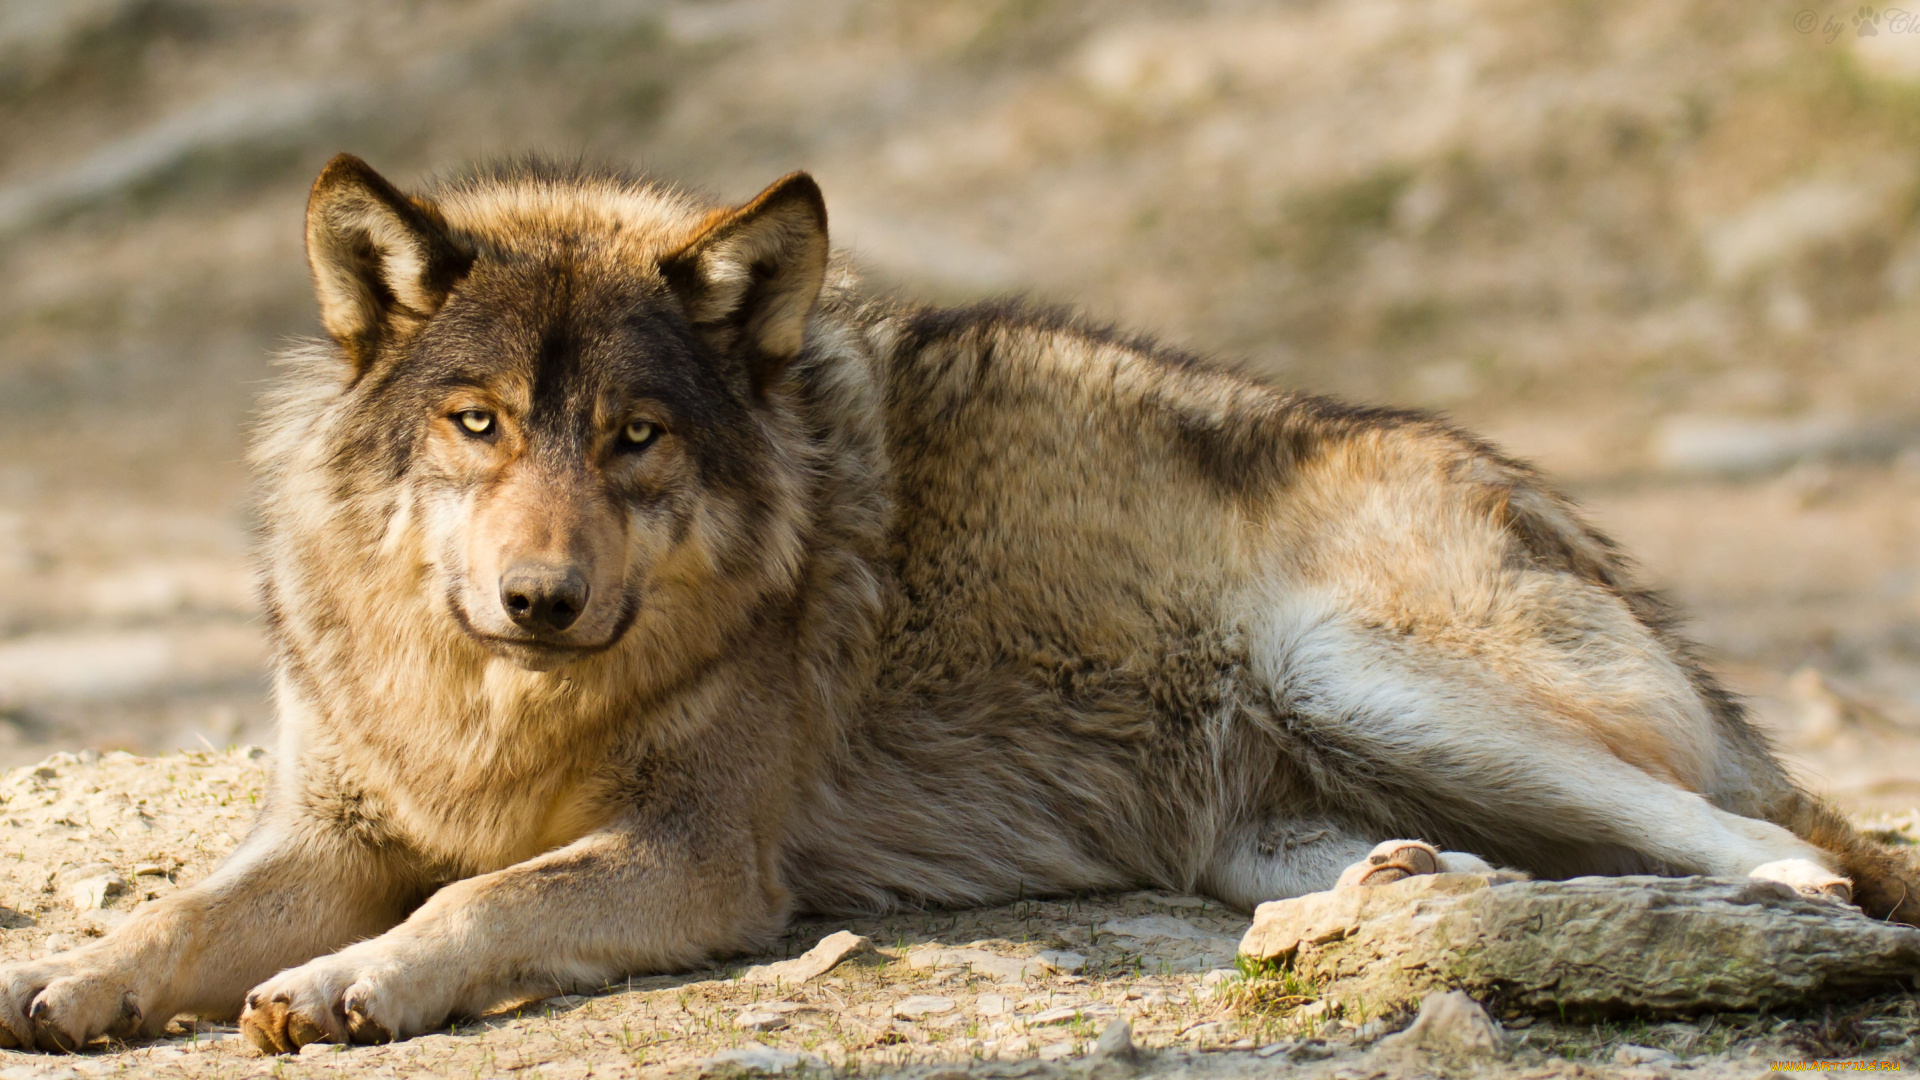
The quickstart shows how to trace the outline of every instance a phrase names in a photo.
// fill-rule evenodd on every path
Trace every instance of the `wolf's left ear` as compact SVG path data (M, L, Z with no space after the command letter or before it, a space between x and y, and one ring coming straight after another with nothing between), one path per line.
M307 250L324 328L346 353L356 375L370 363L380 339L401 327L425 321L439 309L455 282L470 268L473 257L452 239L443 219L431 204L407 197L358 157L342 153L331 160L315 182L309 200L306 223Z
M807 321L818 299L829 256L825 202L816 181L803 171L779 179L744 207L714 212L691 241L661 262L661 271L684 304L694 324L722 349L746 346L755 393L763 393L801 349Z

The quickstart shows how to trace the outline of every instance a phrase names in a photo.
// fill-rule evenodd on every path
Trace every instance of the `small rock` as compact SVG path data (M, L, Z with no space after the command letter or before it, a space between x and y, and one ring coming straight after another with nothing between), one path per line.
M1042 1061L1057 1061L1071 1056L1074 1048L1073 1041L1061 1041L1042 1046L1036 1053L1036 1057Z
M1202 978L1202 985L1209 987L1216 987L1226 982L1239 978L1240 974L1237 969L1227 968L1217 968L1207 972Z
M79 751L76 755L77 764L90 765L98 763L102 756L100 750L89 748Z
M735 1025L745 1031L762 1032L779 1030L788 1026L789 1021L787 1017L777 1012L758 1010L748 1010L737 1015Z
M1132 1041L1130 1024L1124 1019L1115 1018L1104 1030L1098 1040L1091 1056L1094 1061L1108 1061L1131 1062L1137 1059L1138 1051Z
M974 1003L975 1010L980 1016L991 1017L1004 1015L1012 1011L1013 1005L1012 1000L1005 995L990 993L977 996Z
M323 1042L312 1042L301 1047L298 1052L299 1056L308 1058L331 1054L340 1050L340 1046L336 1044Z
M52 933L45 939L44 946L48 951L54 953L63 952L74 948L77 943L75 939L66 933Z
M148 876L166 876L170 872L164 865L153 863L143 863L135 866L133 873L135 877Z
M1421 1002L1418 1014L1409 1029L1380 1041L1383 1047L1414 1047L1445 1054L1474 1055L1499 1053L1505 1049L1505 1036L1499 1026L1478 1003L1460 991L1429 993Z
M75 910L84 913L101 909L108 898L124 893L129 885L126 879L106 864L93 864L61 874L61 885L68 900Z
M1675 1054L1663 1049L1632 1044L1623 1044L1616 1048L1611 1058L1615 1064L1625 1066L1671 1064L1678 1060Z
M816 946L800 957L776 963L751 967L742 975L742 982L800 984L824 974L851 956L872 951L871 940L847 931L840 931L823 938Z
M1110 1019L1118 1015L1115 1006L1103 1003L1087 1003L1083 1004L1059 1006L1045 1010L1030 1017L1028 1021L1030 1025L1041 1026L1071 1022L1081 1018L1097 1021Z
M1044 950L1036 954L1036 959L1054 971L1069 974L1083 970L1087 962L1087 957L1077 952L1054 950Z
M805 1066L811 1068L825 1068L825 1062L811 1056L760 1045L750 1045L723 1051L699 1062L700 1073L720 1072L729 1068L767 1074L780 1074Z
M917 995L905 999L895 1004L891 1011L895 1018L905 1020L917 1020L929 1016L944 1014L953 1010L955 1006L953 999L937 996Z

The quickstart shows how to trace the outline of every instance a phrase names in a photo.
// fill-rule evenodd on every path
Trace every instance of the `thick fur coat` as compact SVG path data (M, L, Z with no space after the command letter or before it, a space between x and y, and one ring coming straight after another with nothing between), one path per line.
M0 969L0 1044L54 1048L159 1027L178 1012L234 1016L262 1048L409 1036L495 1004L755 949L797 912L849 913L1139 886L1203 891L1233 905L1491 863L1549 877L1592 873L1755 874L1907 922L1920 921L1915 872L1794 784L1614 547L1526 467L1433 419L1283 393L1151 344L1015 303L943 311L870 300L828 246L824 200L798 173L741 207L719 207L652 182L526 165L491 169L410 196L344 155L314 185L307 240L327 341L293 351L257 435L263 592L277 651L281 738L274 791L257 827L220 871L83 949Z

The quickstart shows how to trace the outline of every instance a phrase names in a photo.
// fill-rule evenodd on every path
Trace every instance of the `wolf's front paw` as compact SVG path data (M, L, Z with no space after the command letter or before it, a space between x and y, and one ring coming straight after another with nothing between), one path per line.
M383 957L376 942L369 942L285 971L248 992L240 1027L254 1045L266 1053L290 1053L311 1042L370 1043L393 1041L426 1031L444 1018L432 1009L430 988L417 986L412 994L398 988L406 980L402 966Z
M0 965L0 1048L36 1048L48 1052L70 1052L101 1036L125 1037L138 1033L144 1016L136 989L110 964L90 962L84 954L68 954L44 960Z

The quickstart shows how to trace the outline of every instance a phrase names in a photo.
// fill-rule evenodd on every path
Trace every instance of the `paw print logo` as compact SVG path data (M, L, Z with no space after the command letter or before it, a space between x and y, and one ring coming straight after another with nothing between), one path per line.
M1875 36L1879 33L1878 28L1879 16L1873 8L1862 6L1852 18L1852 21L1857 28L1856 32L1857 36L1862 38Z

